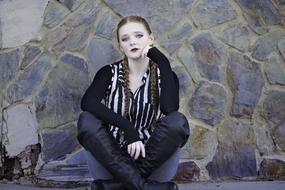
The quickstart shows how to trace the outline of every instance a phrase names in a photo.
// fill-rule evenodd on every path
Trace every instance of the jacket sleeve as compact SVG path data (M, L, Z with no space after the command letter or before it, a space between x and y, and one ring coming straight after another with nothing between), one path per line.
M166 115L166 114L170 113L179 109L179 83L178 79L176 75L172 70L170 64L170 63L166 56L155 47L153 47L149 49L147 56L157 64L160 70L161 82L161 87L160 104L161 112Z

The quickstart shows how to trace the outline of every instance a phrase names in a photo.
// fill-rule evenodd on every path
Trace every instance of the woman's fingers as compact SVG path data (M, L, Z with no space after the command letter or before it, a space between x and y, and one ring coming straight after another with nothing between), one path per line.
M143 143L141 143L141 154L144 159L146 157L145 152L145 147Z
M144 144L140 141L135 145L137 145L136 149L136 153L134 157L134 159L139 159L137 158L141 155L143 157L145 157L145 151Z
M133 157L136 151L136 142L132 144L131 150L130 154L132 158Z
M128 145L128 154L131 155L132 150L132 146L133 144L134 143Z
M136 141L138 142L135 142L129 145L128 146L127 150L129 155L135 159L137 159L141 154L144 158L145 156L145 151L144 144L140 141Z
M137 145L136 148L136 152L134 158L135 159L139 159L137 158L141 155L143 157L145 157L145 150L144 145L141 141L136 144Z
M128 153L132 158L136 150L136 143L138 142L134 142L134 143L128 145Z
M136 151L134 156L132 157L135 159L137 159L138 158L140 154L140 148L141 150L140 145L138 142L136 145Z

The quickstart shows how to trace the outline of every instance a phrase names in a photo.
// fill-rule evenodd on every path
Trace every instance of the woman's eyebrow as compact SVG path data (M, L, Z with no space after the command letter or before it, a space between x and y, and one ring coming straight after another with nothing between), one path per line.
M141 31L136 31L132 33L139 34L137 33L141 34L144 32ZM123 34L121 37L129 36L129 34Z
M125 34L120 37L127 37L128 35L129 34Z

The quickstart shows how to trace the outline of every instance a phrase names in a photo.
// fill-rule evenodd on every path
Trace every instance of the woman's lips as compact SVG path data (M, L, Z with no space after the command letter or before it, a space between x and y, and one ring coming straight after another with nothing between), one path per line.
M133 48L129 51L134 52L135 52L140 49L138 48Z

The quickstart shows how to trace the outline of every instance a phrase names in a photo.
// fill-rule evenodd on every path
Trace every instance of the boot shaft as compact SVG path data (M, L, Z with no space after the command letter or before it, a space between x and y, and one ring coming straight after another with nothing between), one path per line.
M119 180L128 190L177 190L177 186L175 183L171 182L162 183L149 181L142 177L139 170L136 165L128 154L122 150L115 140L108 132L106 127L101 124L103 123L91 114L87 112L83 112L80 116L78 123L78 139L81 145L87 150L113 175L115 179Z

